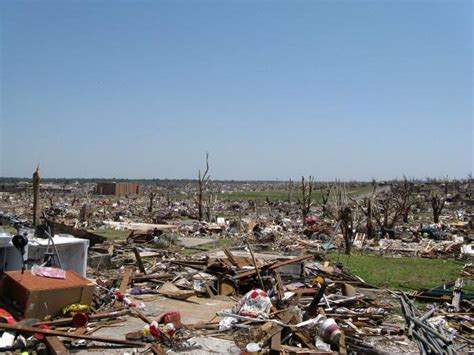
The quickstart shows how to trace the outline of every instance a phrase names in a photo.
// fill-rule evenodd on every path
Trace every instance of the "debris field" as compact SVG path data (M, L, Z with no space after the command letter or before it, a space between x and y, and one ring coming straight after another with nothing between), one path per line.
M474 352L473 281L473 179L450 181L417 181L407 180L380 182L317 182L311 177L285 182L221 182L208 179L209 164L203 174L199 173L198 181L141 181L135 182L43 181L38 170L31 181L4 181L0 191L0 256L2 277L0 287L0 351L15 354L121 353L192 354L376 354L396 353L449 354ZM352 255L370 255L385 258L414 258L456 260L464 265L452 280L440 279L436 287L384 287L362 278L338 260Z

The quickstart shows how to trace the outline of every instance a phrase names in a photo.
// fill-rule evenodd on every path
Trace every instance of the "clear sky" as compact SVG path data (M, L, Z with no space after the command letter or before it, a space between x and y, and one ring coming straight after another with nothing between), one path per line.
M206 150L210 153L211 176L215 179L284 179L311 174L320 180L413 177L466 177L473 167L472 83L472 23L473 9L471 1L242 1L18 1L1 0L0 4L1 56L0 176L31 176L38 162L44 177L196 178L198 168L203 168Z

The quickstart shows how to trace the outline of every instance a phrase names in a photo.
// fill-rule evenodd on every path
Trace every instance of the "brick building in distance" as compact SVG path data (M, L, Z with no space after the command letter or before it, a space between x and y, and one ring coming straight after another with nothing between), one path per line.
M96 193L103 195L110 195L121 196L139 194L141 193L141 188L139 184L135 183L119 182L121 183L113 182L102 182L97 184Z

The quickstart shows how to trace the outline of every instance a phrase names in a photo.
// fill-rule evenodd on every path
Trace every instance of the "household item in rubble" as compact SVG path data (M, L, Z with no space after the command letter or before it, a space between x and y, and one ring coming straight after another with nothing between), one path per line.
M257 343L248 343L246 347L246 351L248 354L255 355L259 354L259 353L261 350L261 348L259 344Z
M15 324L17 323L13 316L7 311L5 309L1 308L0 309L0 323Z
M62 312L64 316L72 316L79 313L85 313L90 312L90 308L88 305L77 303L73 303L75 304L71 304L63 308Z
M58 266L61 270L63 267L59 253L57 249L53 237L55 236L51 230L51 224L46 224L44 225L38 225L36 230L36 234L41 238L46 238L47 240L46 250L45 250L43 255L42 266Z
M31 273L36 276L46 277L50 278L65 279L66 277L66 271L57 268L51 267L41 266L37 265L33 265L31 269ZM24 272L24 269L22 269L22 272Z
M0 297L3 301L11 313L20 318L32 318L43 319L48 315L53 317L61 315L62 309L72 303L79 303L91 306L95 285L88 280L82 277L73 271L67 271L67 275L66 279L60 279L48 278L32 275L31 271L27 270L23 275L20 271L10 271L5 273L5 277L0 284Z
M236 303L232 309L232 313L238 315L258 318L256 317L264 318L262 319L268 318L271 308L271 301L266 292L260 289L253 289L243 296L240 301Z
M73 326L77 328L86 326L88 323L90 319L89 315L86 313L76 313L72 318L72 322Z
M22 264L22 269L21 267L22 273L23 273L26 268L27 261L26 254L26 249L25 249L28 244L28 239L26 235L25 235L18 234L13 237L11 241L12 243L19 252L21 256Z
M342 333L341 332L338 326L333 318L327 318L320 324L319 333L320 335L323 340L332 344L338 344Z
M6 271L21 270L23 266L23 258L14 245L10 242L9 244L0 246L0 271ZM25 248L25 254L24 258L27 259L28 249L28 244Z
M89 246L89 240L85 239L76 238L70 235L60 234L54 236L54 244L60 256L62 265L62 269L69 271L69 270L73 270L83 277L87 276L86 275L88 250ZM28 259L33 263L42 263L44 254L46 252L48 240L39 238L30 238L28 248Z
M5 246L9 244L12 239L12 235L10 233L1 231L3 232L0 232L0 246Z

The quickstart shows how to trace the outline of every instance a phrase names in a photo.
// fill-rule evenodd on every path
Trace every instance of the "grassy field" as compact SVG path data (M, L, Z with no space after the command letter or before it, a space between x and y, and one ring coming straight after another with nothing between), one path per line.
M0 226L0 232L7 232L13 235L17 234L16 233L16 229L14 227L10 226Z
M353 273L363 279L370 284L380 287L385 287L393 289L409 289L430 288L438 286L445 282L453 280L457 278L464 265L463 262L452 260L417 258L394 258L369 255L353 255L349 256L342 254L332 253L327 256L331 261L335 262L339 261Z
M131 232L130 230L125 230L105 229L98 229L93 231L93 233L100 235L112 240L124 240L128 237Z
M223 200L247 200L264 201L268 198L270 201L287 200L288 198L288 191L281 190L277 191L242 191L236 192L222 193L218 194L218 197ZM349 189L347 193L351 196L354 196L367 193L373 190L371 185L366 186L359 187L357 188ZM318 190L313 192L313 197L316 202L322 202L322 192ZM292 200L295 201L301 196L301 189L295 189L292 193Z
M210 243L200 245L194 248L192 247L186 247L179 245L175 245L175 251L183 255L189 256L194 254L201 253L205 251L209 251L217 249L229 248L235 245L235 240L231 239L217 239Z

